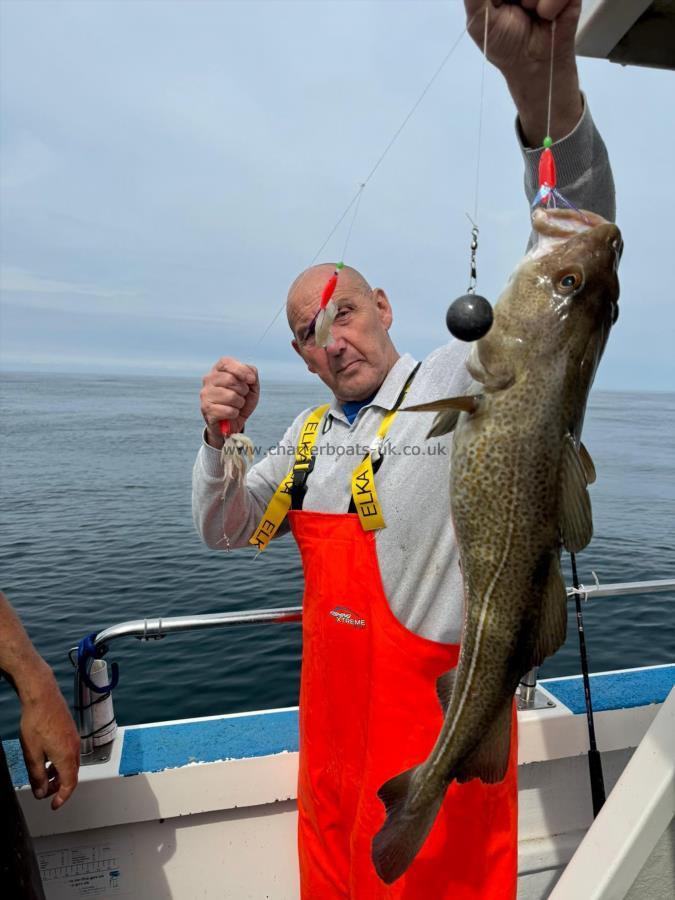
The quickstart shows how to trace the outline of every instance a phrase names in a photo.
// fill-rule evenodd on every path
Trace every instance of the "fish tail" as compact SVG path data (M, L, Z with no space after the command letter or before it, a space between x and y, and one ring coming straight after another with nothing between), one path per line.
M440 791L437 797L430 803L420 805L412 810L409 801L411 781L419 767L415 767L397 775L382 785L377 794L385 805L387 815L386 820L372 841L372 857L374 866L378 875L383 882L390 884L400 877L409 867L424 843L432 827L446 791Z

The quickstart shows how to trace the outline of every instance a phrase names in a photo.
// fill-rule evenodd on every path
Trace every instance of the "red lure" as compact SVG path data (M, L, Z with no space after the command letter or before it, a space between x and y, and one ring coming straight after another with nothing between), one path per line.
M539 165L539 181L540 187L546 187L552 189L556 187L556 170L554 158L550 147L545 146L540 158Z
M324 309L326 307L334 292L337 284L338 276L338 272L337 268L333 275L330 277L323 290L320 305L320 309Z
M553 142L549 135L544 139L543 148L539 162L539 189L531 205L533 209L539 202L549 207L553 201L554 207L556 200L566 207L573 209L583 215L574 204L567 200L557 189L557 176L555 162L551 147Z

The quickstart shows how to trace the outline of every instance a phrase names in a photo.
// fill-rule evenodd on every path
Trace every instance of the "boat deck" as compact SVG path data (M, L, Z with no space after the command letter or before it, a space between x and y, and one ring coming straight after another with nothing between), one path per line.
M4 745L28 824L33 833L48 900L70 900L84 896L163 898L219 897L292 899L298 896L295 843L297 756L298 749L297 708L120 727L109 761L82 767L79 789L58 815L32 797L17 740ZM546 897L592 821L586 754L588 742L582 680L576 676L541 681L539 687L552 706L519 712L519 898ZM609 792L675 683L675 664L598 674L591 677L598 746L602 753L606 785Z

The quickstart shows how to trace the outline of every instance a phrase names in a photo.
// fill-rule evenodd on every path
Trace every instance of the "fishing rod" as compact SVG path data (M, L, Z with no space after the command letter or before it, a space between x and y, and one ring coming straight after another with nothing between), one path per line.
M581 607L581 595L577 572L575 554L570 551L570 556L575 597L576 614L585 702L589 740L588 758L592 800L594 818L596 818L606 799L601 757L597 747L588 666L583 619Z

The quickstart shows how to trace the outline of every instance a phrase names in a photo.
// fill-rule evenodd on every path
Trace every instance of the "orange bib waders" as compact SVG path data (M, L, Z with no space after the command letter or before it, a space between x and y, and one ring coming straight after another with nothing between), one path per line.
M517 846L517 742L514 711L510 764L504 782L488 786L477 780L450 786L430 835L407 872L389 887L379 880L370 858L371 840L384 821L384 808L376 792L387 779L426 759L442 726L443 717L435 686L437 677L457 663L459 646L440 643L413 634L394 617L384 593L375 548L375 531L365 532L357 515L290 510L290 524L302 556L305 578L303 609L303 656L300 700L299 849L302 900L447 900L514 900L516 892Z

